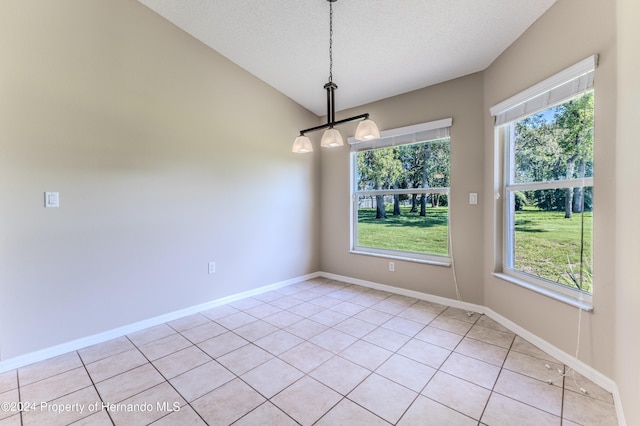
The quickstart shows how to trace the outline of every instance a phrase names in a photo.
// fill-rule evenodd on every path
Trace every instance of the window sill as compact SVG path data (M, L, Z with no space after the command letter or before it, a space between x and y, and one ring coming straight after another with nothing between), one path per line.
M492 275L498 278L517 285L567 304L581 309L588 312L594 311L591 303L579 300L566 295L525 281L504 273L493 273Z
M449 258L443 258L443 261L428 259L424 259L408 257L396 255L376 253L364 251L356 250L350 250L351 254L370 256L383 258L404 261L425 264L437 266L450 267L451 263Z

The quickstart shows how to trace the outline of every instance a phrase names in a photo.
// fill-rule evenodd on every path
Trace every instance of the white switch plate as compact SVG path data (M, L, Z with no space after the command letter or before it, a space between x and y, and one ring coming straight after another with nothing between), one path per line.
M395 270L395 263L393 262L389 262L389 270L390 272L394 272Z
M208 273L211 274L215 273L216 271L216 266L215 262L209 262L208 265Z
M45 207L48 208L55 208L59 207L59 193L57 192L45 192Z
M476 193L470 193L469 196L469 204L473 205L478 204L478 194Z

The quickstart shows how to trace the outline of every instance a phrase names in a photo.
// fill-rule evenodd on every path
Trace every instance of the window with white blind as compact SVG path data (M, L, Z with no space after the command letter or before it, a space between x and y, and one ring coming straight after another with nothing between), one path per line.
M496 124L496 144L500 160L501 180L499 197L502 205L502 238L495 239L501 244L502 259L497 262L499 275L513 282L574 304L590 306L593 289L592 257L594 109L594 75L597 57L592 56L490 109Z
M351 150L352 240L351 252L447 265L450 264L449 237L450 130L452 119L445 119L381 132L380 139L362 142L349 139Z

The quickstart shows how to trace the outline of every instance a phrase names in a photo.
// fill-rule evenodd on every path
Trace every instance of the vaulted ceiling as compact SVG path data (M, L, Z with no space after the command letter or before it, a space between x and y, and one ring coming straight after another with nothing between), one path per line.
M336 92L336 109L341 110L417 89L479 71L486 68L557 0L338 0L333 3L333 81L340 87ZM326 99L323 85L327 82L329 73L329 2L325 0L137 0L241 67L320 116L326 114Z

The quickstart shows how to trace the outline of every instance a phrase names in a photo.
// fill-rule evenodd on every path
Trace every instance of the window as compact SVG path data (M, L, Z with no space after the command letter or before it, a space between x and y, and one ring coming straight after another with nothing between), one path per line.
M496 118L497 145L501 151L503 217L502 222L502 273L516 282L564 300L579 300L590 305L593 288L592 269L594 103L593 80L596 58L592 57L493 108L491 112Z
M352 252L449 265L449 211L450 147L449 129L453 120L445 119L381 132L381 137L373 141L361 142L350 139L351 148L352 192Z

